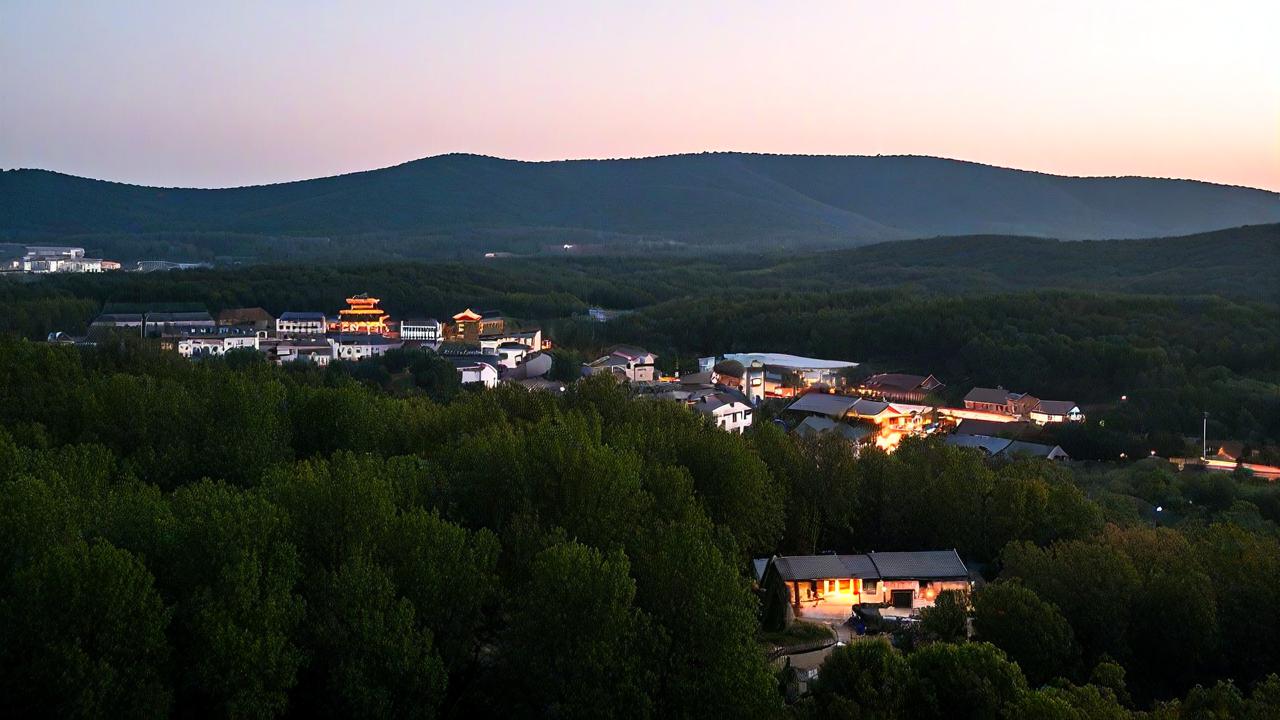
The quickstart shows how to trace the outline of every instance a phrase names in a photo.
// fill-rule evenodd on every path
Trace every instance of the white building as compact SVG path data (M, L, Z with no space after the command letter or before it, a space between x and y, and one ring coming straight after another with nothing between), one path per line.
M434 319L408 319L400 321L400 337L404 340L420 340L430 342L439 342L442 338L443 328L442 323Z
M191 312L152 312L145 314L144 333L149 336L156 335L169 335L188 332L212 332L217 326L212 316L206 311Z
M323 313L315 312L283 312L275 321L275 330L277 334L296 334L323 335L327 329L327 318Z
M1078 405L1071 401L1040 400L1034 409L1030 411L1029 416L1032 421L1041 425L1052 423L1075 422L1083 422L1085 417Z
M288 362L308 362L323 367L329 365L335 355L335 347L333 342L324 337L313 340L297 340L291 339L270 341L273 345L270 357L275 363L282 364Z
M703 396L691 406L695 411L711 418L717 426L729 432L741 433L752 424L753 411L750 406L725 393L714 393Z
M543 346L543 340L540 328L515 332L509 331L483 335L479 336L479 343L482 353L494 353L501 345L509 343L518 343L526 346L533 352L540 351Z
M389 350L401 347L403 343L380 335L368 334L350 334L338 336L334 340L334 359L348 361L357 361L384 354Z
M206 335L184 337L178 340L177 349L180 355L187 358L205 356L219 356L231 351L244 349L259 350L259 337L255 334L237 334L235 335Z
M858 367L858 363L852 362L803 357L781 353L731 353L724 356L726 360L738 361L744 368L743 391L755 402L768 397L794 397L800 390L818 385L837 386L843 384L842 372Z
M64 246L27 246L23 257L11 262L10 269L33 273L84 272L101 272L105 269L119 269L118 263L95 258L86 258L84 248Z
M657 356L641 348L630 346L618 346L611 349L610 353L584 366L584 373L590 375L609 373L632 382L653 382L656 376L654 364Z
M471 355L451 356L445 355L444 359L452 363L460 374L461 383L465 385L478 383L487 388L492 388L497 386L499 379L498 363L490 356L481 356Z

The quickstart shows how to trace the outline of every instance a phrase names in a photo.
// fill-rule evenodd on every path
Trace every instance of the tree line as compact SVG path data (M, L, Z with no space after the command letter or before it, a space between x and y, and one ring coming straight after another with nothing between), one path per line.
M933 442L910 441L892 456L871 449L856 457L837 437L797 441L767 422L743 436L726 433L676 403L636 398L606 377L587 379L560 396L507 387L478 392L436 385L428 358L393 358L372 376L341 364L329 370L275 367L249 355L191 363L129 340L85 350L5 338L0 345L0 689L23 714L165 716L528 716L601 717L801 716L838 707L849 717L931 717L957 706L1015 715L1053 707L1061 717L1119 717L1143 711L1181 718L1208 702L1263 708L1280 665L1280 538L1275 491L1240 477L1224 488L1147 463L1090 473L1034 461L990 465L973 453ZM749 559L773 553L952 548L990 580L973 597L974 641L943 631L890 651L868 645L838 652L811 700L787 708L757 636L769 617L769 597L751 583ZM853 690L877 677L861 669L842 680L841 664L872 662L886 673L874 696ZM1168 516L1152 516L1149 503L1173 499ZM1086 714L1096 699L1111 715Z

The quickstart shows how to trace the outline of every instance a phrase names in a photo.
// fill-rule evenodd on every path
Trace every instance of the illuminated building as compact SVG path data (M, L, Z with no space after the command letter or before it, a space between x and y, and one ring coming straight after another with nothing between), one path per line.
M847 619L854 605L878 606L885 615L909 616L934 605L939 593L948 590L968 592L971 588L969 570L954 549L940 551L884 552L850 555L777 556L756 561L757 578L766 587L780 585L785 588L794 616L802 617Z
M378 307L379 299L370 297L366 293L345 299L349 306L339 311L339 318L329 327L333 331L348 334L362 333L367 334L388 334L387 322L390 316Z
M481 332L480 325L482 318L481 314L468 308L453 316L453 327L448 338L472 344L478 344Z
M477 312L468 308L453 316L453 325L447 335L447 339L459 341L473 345L479 344L481 337L491 337L501 336L505 331L505 320L500 311L492 310Z

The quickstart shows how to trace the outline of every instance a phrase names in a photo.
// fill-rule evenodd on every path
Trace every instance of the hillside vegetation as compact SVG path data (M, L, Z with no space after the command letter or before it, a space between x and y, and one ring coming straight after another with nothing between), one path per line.
M144 187L80 178L35 169L0 173L0 236L14 240L76 237L127 253L141 254L152 243L198 251L212 245L228 254L269 255L275 250L301 254L332 254L359 238L360 249L405 256L505 249L526 252L566 242L611 245L724 245L766 247L842 247L884 240L959 234L1013 234L1070 239L1155 237L1280 221L1280 194L1190 181L1143 178L1071 178L929 157L800 156L709 153L626 160L591 160L532 163L469 155L438 156L379 170L275 185L212 190Z

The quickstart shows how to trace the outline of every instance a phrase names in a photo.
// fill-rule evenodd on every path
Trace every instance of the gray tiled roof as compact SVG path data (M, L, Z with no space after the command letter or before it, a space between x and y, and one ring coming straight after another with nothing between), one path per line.
M1010 394L1007 390L975 387L965 396L964 400L967 401L983 403L1004 404L1008 401Z
M1022 455L1039 458L1049 458L1056 453L1064 453L1059 446L1021 441L1013 441L1004 449L1002 455L1007 456Z
M1036 410L1045 414L1052 415L1065 415L1069 413L1078 406L1072 401L1046 400L1040 400Z
M867 555L883 579L935 579L968 578L968 570L954 549L941 551L892 552L875 552Z
M802 396L786 408L789 411L805 412L819 414L834 418L842 418L855 403L856 399L841 395L834 395L816 392L811 392Z
M980 449L991 455L997 454L1008 448L1012 441L1008 439L981 435L951 434L944 439L944 443L951 446Z
M940 551L892 552L862 554L828 555L776 556L772 561L782 579L787 581L844 578L879 579L911 579L926 580L935 579L968 578L968 571L954 549Z
M313 321L317 320L322 321L326 320L325 314L320 312L308 312L286 311L279 316L279 320L294 321Z
M874 566L865 555L806 555L802 556L779 556L773 560L781 578L785 580L806 580L859 577L878 577Z

